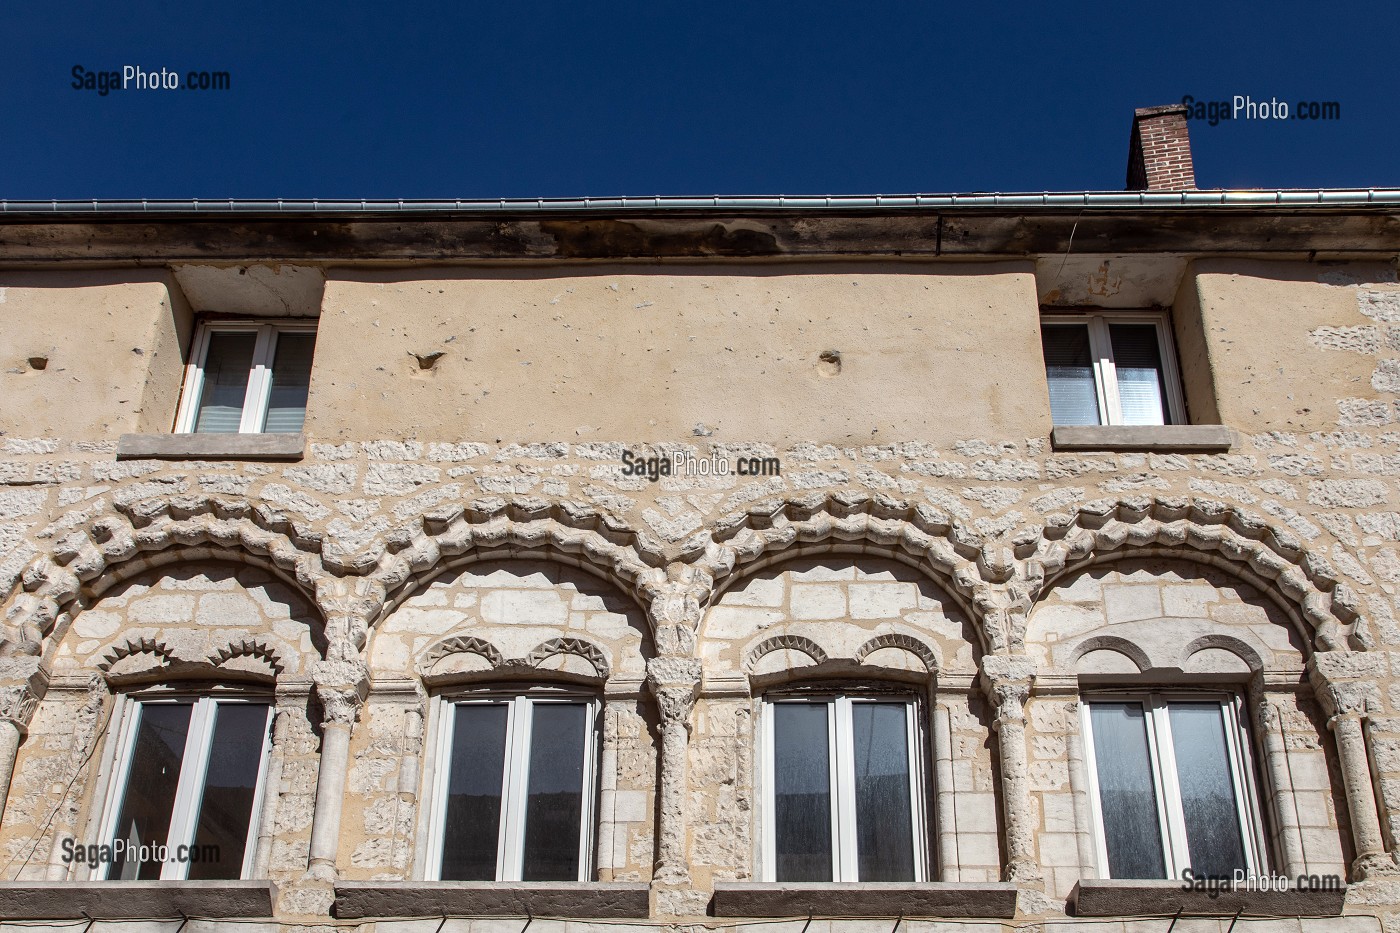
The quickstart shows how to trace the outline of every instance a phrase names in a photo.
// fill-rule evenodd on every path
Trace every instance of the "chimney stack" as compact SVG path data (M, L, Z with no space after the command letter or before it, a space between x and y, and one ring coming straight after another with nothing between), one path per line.
M1196 186L1186 118L1187 108L1180 104L1136 109L1131 135L1126 190L1194 190Z

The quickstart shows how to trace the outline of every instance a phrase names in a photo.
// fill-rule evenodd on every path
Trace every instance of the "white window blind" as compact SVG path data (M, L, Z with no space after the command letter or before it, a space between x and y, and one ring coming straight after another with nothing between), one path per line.
M1182 422L1184 408L1170 344L1170 333L1164 313L1143 311L1063 314L1046 314L1042 320L1042 343L1053 423L1057 425L1159 425Z

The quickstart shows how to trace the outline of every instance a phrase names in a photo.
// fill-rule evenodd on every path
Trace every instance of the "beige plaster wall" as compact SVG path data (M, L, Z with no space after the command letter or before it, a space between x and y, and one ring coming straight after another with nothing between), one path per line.
M164 270L64 271L48 272L0 271L0 396L6 400L1 431L12 436L58 434L86 441L107 441L124 432L169 432L173 422L191 330L192 315L172 275ZM42 356L48 362L38 370L28 360Z
M1194 415L1203 416L1210 410L1194 403L1206 394L1199 386L1201 357L1207 359L1220 421L1245 432L1324 430L1337 420L1339 405L1366 405L1400 383L1400 311L1393 292L1364 292L1359 301L1356 286L1395 281L1393 268L1362 264L1332 265L1219 259L1195 261L1191 270L1205 346L1203 355L1192 340L1183 345L1183 364L1188 368ZM1372 355L1383 357L1378 371Z
M961 266L883 263L821 265L433 270L370 272L331 269L325 292L307 432L330 441L358 437L369 422L385 437L434 435L528 442L552 437L639 442L689 438L699 425L718 440L878 443L889 438L947 440L963 435L969 422L991 424L1012 437L1049 432L1048 394L1038 365L1025 365L1040 358L1035 284L1030 263ZM431 369L421 369L417 357L443 352ZM818 357L828 349L840 352L839 367Z

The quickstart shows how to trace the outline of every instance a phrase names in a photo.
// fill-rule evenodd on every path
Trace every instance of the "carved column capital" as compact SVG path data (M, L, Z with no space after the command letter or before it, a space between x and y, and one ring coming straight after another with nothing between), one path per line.
M664 572L656 571L651 578L640 585L657 650L664 656L687 657L694 655L696 637L703 614L703 605L713 587L713 580L707 572L690 564L677 562L667 566Z
M1033 659L1021 657L987 656L982 661L983 688L994 707L995 717L992 728L999 729L1008 724L1023 724L1025 720L1025 706L1028 700L1035 674L1035 663Z
M1358 681L1328 682L1314 688L1317 697L1328 717L1329 728L1335 729L1339 720L1364 718L1371 712L1380 709L1380 698L1378 689L1374 683Z
M690 730L690 716L699 691L701 679L701 663L697 659L687 658L661 657L649 660L647 667L647 680L657 700L663 727L681 725Z
M322 708L322 724L326 726L333 725L351 725L357 719L359 711L367 696L369 684L367 668L363 662L333 660L317 662L312 667L312 675L316 694Z
M383 584L379 581L358 576L351 583L338 579L329 580L317 589L317 604L327 621L328 658L339 661L355 661L366 642L369 628L384 607L386 593Z
M22 734L27 731L27 727L40 700L46 692L48 684L48 671L41 666L40 659L36 657L0 658L0 720L13 724Z

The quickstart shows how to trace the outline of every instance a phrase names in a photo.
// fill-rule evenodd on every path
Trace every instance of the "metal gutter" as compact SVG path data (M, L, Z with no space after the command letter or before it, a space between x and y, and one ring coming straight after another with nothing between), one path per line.
M722 211L726 212L959 210L966 209L1059 210L1088 209L1315 208L1400 207L1400 188L1371 188L1367 189L1160 191L1036 193L995 193L850 196L755 196L414 200L275 199L171 200L0 200L0 216L185 215L291 215L321 216L340 214L380 215L450 213L477 214L564 214L586 212Z

